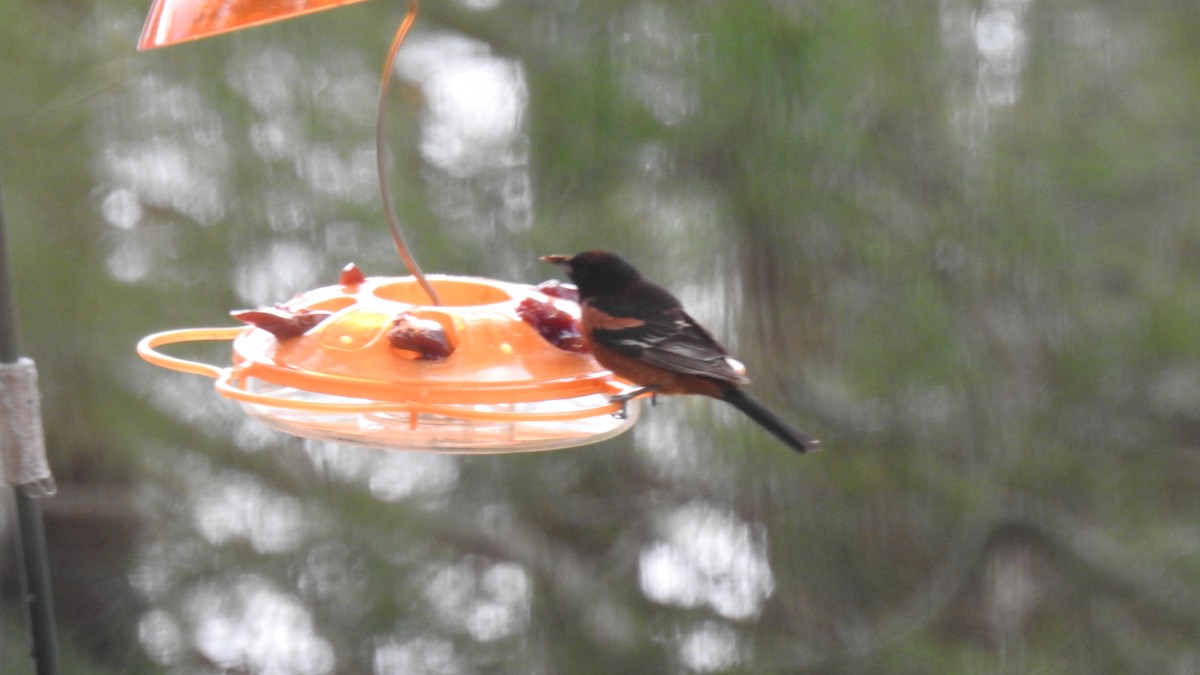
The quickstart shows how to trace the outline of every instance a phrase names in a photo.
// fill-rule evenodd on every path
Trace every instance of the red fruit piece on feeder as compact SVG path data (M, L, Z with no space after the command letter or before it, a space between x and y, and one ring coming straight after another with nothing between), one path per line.
M329 317L333 313L326 311L305 309L291 310L282 307L264 308L253 310L242 310L230 312L232 317L273 334L279 341L299 336L303 334Z
M363 283L366 279L365 275L359 267L355 263L351 262L346 265L340 272L338 283L343 286L355 286Z
M423 359L441 359L449 356L455 349L443 325L435 320L421 318L406 312L396 317L387 332L386 337L393 348L415 352Z
M536 330L543 339L561 350L577 353L584 353L588 351L582 337L578 319L570 313L556 307L551 303L539 300L533 297L527 297L519 303L516 312L520 318Z

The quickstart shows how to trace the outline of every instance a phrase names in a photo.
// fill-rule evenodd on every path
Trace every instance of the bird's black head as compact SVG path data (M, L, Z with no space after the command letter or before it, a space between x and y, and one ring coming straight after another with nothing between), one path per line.
M641 274L629 263L615 254L604 251L593 250L579 253L573 256L559 255L542 256L541 260L555 264L563 268L574 283L578 286L581 300L585 300L592 297L624 291L630 285L641 280Z

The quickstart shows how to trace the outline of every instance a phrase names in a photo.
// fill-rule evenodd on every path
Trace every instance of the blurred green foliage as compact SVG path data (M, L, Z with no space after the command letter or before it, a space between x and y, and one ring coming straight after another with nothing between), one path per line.
M438 93L403 71L388 123L400 213L426 270L535 282L551 275L536 256L596 247L620 251L675 290L751 368L755 392L824 439L827 452L799 458L710 401L663 401L626 437L562 454L444 459L321 447L263 432L194 378L155 371L131 352L139 336L170 327L227 324L273 256L296 255L276 299L329 282L351 258L373 274L399 274L370 184L374 73L400 9L376 2L149 53L133 52L144 2L20 2L0 6L0 177L26 348L40 368L49 443L63 496L85 495L85 508L48 507L67 647L103 672L265 670L264 664L203 642L213 616L246 621L252 597L292 598L306 613L307 648L333 656L275 672L1193 672L1200 663L1200 340L1200 132L1199 9L1191 3L995 0L975 2L428 2L408 51L509 69L518 105L515 139L471 171L434 161L425 147ZM669 530L685 516L697 516L696 542L733 522L711 558L762 549L771 589L744 615L710 600L657 599L644 577L652 551L689 551ZM493 586L517 569L530 587L510 606ZM235 501L250 503L219 531L205 509ZM715 583L738 589L751 574L734 556ZM418 481L399 497L380 497L383 472ZM136 157L183 159L144 176L125 170ZM447 578L464 594L453 607L429 592ZM252 524L272 522L294 540L260 540ZM509 618L471 628L464 606ZM107 548L80 533L116 532ZM155 187L174 172L192 181Z

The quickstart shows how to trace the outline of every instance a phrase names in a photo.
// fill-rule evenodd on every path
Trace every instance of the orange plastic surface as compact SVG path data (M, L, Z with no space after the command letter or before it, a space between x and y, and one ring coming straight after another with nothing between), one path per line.
M283 304L288 310L309 309L335 312L332 316L299 337L281 341L263 330L249 330L233 341L235 378L255 378L282 386L337 396L387 401L438 404L504 404L580 396L610 390L604 381L611 375L588 356L563 351L551 345L516 315L516 305L533 291L527 287L484 279L430 275L429 279L441 297L442 306L430 306L416 281L411 278L369 278L354 287L332 286L307 292ZM392 347L385 336L394 318L403 312L442 324L456 348L448 358L430 361ZM560 309L578 314L577 304L555 301Z
M202 38L238 29L267 23L366 0L154 0L138 43L139 51Z

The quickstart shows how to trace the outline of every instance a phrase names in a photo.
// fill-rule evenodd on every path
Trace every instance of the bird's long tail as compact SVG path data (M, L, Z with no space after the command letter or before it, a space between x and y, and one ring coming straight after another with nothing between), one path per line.
M723 393L721 399L733 405L789 446L800 453L820 449L821 445L819 440L795 428L740 389L735 387L731 387Z

